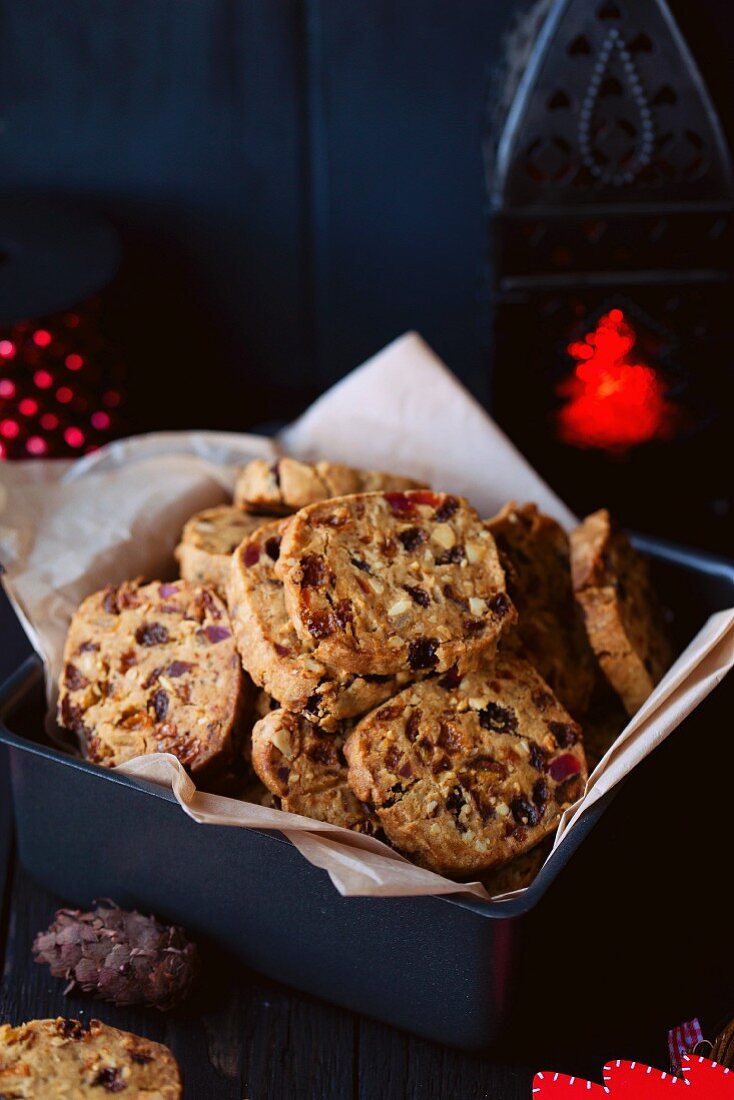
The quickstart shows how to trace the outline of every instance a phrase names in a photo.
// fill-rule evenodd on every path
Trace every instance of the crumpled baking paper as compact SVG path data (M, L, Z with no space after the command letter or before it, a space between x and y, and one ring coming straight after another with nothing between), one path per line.
M151 434L115 442L76 462L35 461L0 464L0 558L5 568L4 585L46 667L51 728L65 634L71 615L84 597L107 584L138 576L166 579L174 574L172 554L184 522L196 511L223 501L231 494L238 468L250 459L288 453L303 459L326 459L409 475L469 498L483 516L492 516L508 500L533 501L569 529L576 518L534 471L486 413L415 333L398 339L323 395L303 416L273 440L253 435L199 431ZM198 791L176 758L166 753L133 759L118 769L128 775L170 787L184 811L198 823L276 829L288 837L308 861L325 870L343 895L397 896L460 893L489 898L482 883L457 883L414 865L380 841L321 822L254 804ZM734 665L734 613L733 609L713 614L591 774L583 798L562 814L554 845L563 844L584 813L673 731Z

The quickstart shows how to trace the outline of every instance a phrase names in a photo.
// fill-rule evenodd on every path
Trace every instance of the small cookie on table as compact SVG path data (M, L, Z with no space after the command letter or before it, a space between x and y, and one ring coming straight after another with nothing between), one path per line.
M647 559L632 547L626 535L613 526L608 511L600 510L586 518L571 534L571 559L574 593L583 613L587 635L604 675L621 700L628 714L633 715L640 708L671 663L672 649L665 627L662 610L651 586Z
M16 1027L0 1025L0 1096L29 1100L97 1100L103 1095L118 1094L151 1100L181 1100L183 1093L179 1068L170 1050L165 1046L92 1019L87 1027L74 1018L38 1019Z
M328 667L365 675L394 675L401 672L441 672L456 664L465 669L477 664L484 653L493 652L501 631L515 619L515 611L505 589L505 579L493 537L474 511L463 499L427 490L361 494L315 504L299 511L285 526L276 571L283 582L286 609L299 637L313 648L313 656Z
M406 855L433 871L461 878L482 873L532 848L557 826L563 807L580 797L587 774L580 729L531 664L515 655L499 653L494 662L462 676L453 670L441 677L413 685L357 723L343 747L349 765L348 782L360 801L371 804L388 839Z
M412 479L378 471L364 470L324 461L305 463L286 456L272 462L262 459L252 460L241 472L236 483L234 496L235 504L249 511L283 515L292 513L307 505L331 498L363 492L384 491L399 491L424 487L422 483Z
M209 585L224 599L229 573L231 556L244 538L251 535L267 520L263 517L251 515L236 507L230 506L220 506L199 512L190 518L183 529L180 541L174 553L182 578L193 583Z
M247 690L226 607L211 589L181 581L147 583L127 582L90 595L73 615L66 641L58 707L59 724L84 739L89 760L112 768L142 753L171 752L186 766L194 778L213 777L234 765L241 753L241 718Z

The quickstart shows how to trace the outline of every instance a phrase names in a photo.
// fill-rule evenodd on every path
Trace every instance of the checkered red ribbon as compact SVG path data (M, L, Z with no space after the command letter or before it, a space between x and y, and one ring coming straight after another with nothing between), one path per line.
M684 1055L692 1053L697 1045L704 1039L698 1019L694 1018L693 1020L683 1023L669 1030L668 1035L668 1044L671 1072L680 1076L682 1062Z

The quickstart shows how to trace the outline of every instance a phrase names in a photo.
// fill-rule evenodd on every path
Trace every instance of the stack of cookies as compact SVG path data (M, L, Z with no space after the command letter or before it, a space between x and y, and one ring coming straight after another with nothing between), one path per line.
M457 879L483 877L522 886L537 873L541 842L553 831L564 808L581 796L587 776L586 731L591 730L595 760L650 691L670 660L661 615L649 585L645 562L600 511L570 536L534 506L509 504L492 520L483 520L464 499L392 475L285 458L274 464L251 462L239 476L233 505L203 512L188 521L176 552L182 580L120 586L87 598L73 619L67 642L59 705L60 722L84 739L90 759L111 766L142 752L171 751L211 790L253 768L272 806L380 837L420 865Z

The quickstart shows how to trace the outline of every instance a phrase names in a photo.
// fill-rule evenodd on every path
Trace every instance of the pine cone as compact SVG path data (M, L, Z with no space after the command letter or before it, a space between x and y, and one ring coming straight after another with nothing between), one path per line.
M180 927L163 925L154 918L121 909L109 902L109 907L100 906L90 912L67 909L59 910L48 931L37 935L33 947L36 962L49 965L52 975L69 980L66 993L78 986L83 990L118 1005L146 1004L166 1011L187 995L198 970L198 951Z

